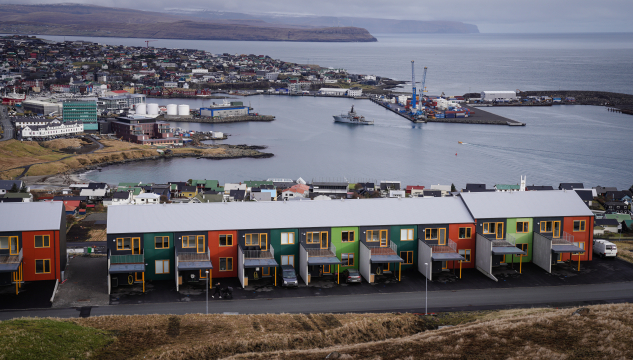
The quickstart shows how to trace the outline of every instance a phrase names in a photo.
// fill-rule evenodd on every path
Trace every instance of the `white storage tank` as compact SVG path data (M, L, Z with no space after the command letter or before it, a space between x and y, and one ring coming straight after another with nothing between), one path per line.
M175 116L178 114L177 109L177 105L175 104L168 104L166 108L167 110L167 115L170 115Z
M146 115L147 107L145 103L140 103L138 104L137 104L135 109L137 115Z
M178 106L178 115L181 116L186 115L190 115L190 109L189 105L183 104L179 105Z
M157 103L150 103L148 104L147 105L147 115L158 115L159 113L159 107Z

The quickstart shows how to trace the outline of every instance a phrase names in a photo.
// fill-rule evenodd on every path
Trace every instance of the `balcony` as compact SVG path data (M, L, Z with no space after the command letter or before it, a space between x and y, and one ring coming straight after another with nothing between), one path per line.
M212 263L210 257L210 251L208 247L204 253L182 252L179 253L177 248L176 251L176 266L178 271L191 270L203 270L212 269Z
M0 273L5 272L14 272L18 270L23 258L23 252L21 248L18 255L10 255L6 254L4 255L0 255Z
M124 255L111 255L108 252L108 271L110 274L117 273L145 272L145 263L144 254Z

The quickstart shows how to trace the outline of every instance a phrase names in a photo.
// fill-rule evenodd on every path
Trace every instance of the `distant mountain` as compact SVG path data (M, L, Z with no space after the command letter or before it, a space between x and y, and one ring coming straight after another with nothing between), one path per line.
M382 33L386 34L409 33L479 33L478 26L456 21L434 21L400 20L373 18L349 17L317 16L290 15L284 14L252 14L195 9L185 9L171 8L166 10L172 14L184 15L209 20L259 20L267 23L317 27L357 26L367 29L370 33L377 34Z
M283 41L346 42L370 42L377 41L366 29L355 27L314 27L290 24L273 24L255 19L206 19L186 14L170 14L129 9L72 4L30 5L20 5L8 4L0 6L0 33L122 37L213 40Z

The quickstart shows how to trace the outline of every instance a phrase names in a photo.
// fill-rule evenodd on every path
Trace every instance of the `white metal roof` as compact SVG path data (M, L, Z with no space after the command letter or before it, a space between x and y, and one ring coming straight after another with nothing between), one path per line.
M593 216L593 214L580 198L574 191L526 191L522 192L491 192L461 193L460 195L463 199L470 212L475 219L496 218L516 218L581 216Z
M60 230L61 217L64 210L64 203L59 200L54 202L37 202L15 203L0 203L0 232L20 231Z
M460 199L452 197L439 198L374 199L317 201L294 201L209 203L195 204L167 204L152 206L114 206L108 208L108 234L125 233L231 230L250 229L270 229L326 227L424 224L468 223L474 221Z

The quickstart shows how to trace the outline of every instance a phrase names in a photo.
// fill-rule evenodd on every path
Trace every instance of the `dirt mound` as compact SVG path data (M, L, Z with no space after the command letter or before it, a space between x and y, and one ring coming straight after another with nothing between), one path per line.
M72 138L70 139L57 139L46 141L40 142L40 145L43 147L55 150L59 150L69 148L81 148L85 142L80 138Z

